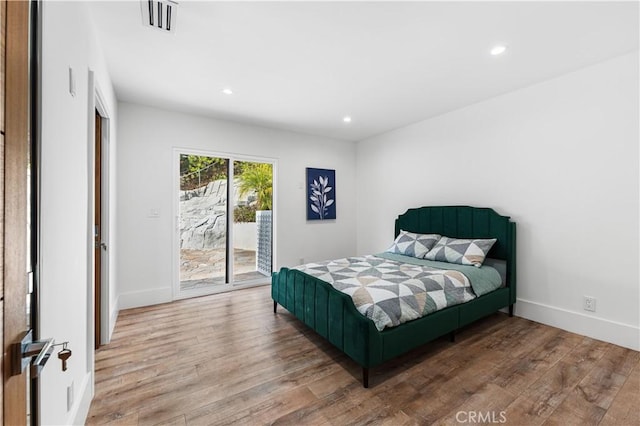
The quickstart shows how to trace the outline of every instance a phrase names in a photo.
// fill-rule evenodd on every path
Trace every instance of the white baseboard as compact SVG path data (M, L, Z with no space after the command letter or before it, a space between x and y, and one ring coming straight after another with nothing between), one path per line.
M120 310L119 303L119 297L118 297L113 307L112 311L110 315L109 327L108 340L110 342L114 331L118 315Z
M80 387L80 389L76 390L76 395L80 396L80 398L76 398L76 401L71 411L70 418L72 419L71 424L76 425L84 425L88 416L90 406L93 396L93 391L92 380L93 376L92 373L87 373Z
M640 327L592 316L581 313L539 303L518 298L515 307L515 314L520 317L597 339L638 351L640 347Z
M162 288L123 293L119 294L118 303L119 309L126 309L152 305L170 302L173 300L172 287L164 287Z

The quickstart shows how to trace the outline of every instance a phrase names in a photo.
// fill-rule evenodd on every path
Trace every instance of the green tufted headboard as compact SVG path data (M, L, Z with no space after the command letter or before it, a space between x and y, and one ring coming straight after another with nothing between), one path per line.
M512 288L512 301L515 302L516 264L516 230L515 223L511 221L509 217L500 215L490 208L482 208L466 206L430 206L410 209L395 220L395 237L402 230L417 233L435 233L449 237L458 238L497 238L497 242L489 252L488 257L507 260L507 285Z

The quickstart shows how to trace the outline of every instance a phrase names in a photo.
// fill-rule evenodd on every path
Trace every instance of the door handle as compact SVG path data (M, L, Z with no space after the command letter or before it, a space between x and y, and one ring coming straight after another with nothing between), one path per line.
M31 364L31 377L37 377L42 369L45 365L50 357L54 349L54 339L50 338L36 341L33 340L32 330L28 330L20 342L12 344L12 352L11 375L20 375L29 364Z
M107 251L107 247L106 243L102 242L104 243L100 243L100 247L105 251Z

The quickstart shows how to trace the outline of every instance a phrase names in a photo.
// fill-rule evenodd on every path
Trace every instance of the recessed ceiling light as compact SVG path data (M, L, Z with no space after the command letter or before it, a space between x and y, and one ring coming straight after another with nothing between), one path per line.
M233 93L233 91L231 89L227 88L226 88L222 90L222 93L228 95L234 94Z
M349 116L345 116L343 119L343 122L348 123L350 123L352 120L353 119Z
M490 50L491 55L495 56L503 54L507 49L507 46L503 45L496 45Z

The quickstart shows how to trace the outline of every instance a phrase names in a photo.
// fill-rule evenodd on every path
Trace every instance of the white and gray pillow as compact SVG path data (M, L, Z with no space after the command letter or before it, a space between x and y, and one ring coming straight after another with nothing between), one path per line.
M431 250L425 255L425 259L465 265L471 265L480 267L488 253L498 239L456 239L443 236Z
M424 258L425 254L434 246L441 236L437 234L421 234L413 233L401 230L391 247L385 251L392 253L399 254L419 258Z

